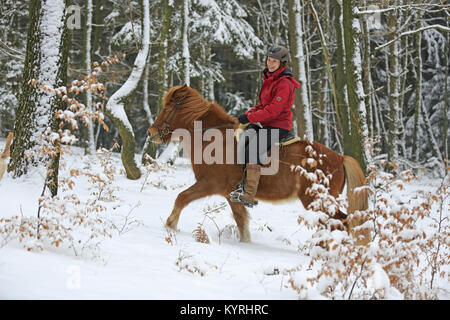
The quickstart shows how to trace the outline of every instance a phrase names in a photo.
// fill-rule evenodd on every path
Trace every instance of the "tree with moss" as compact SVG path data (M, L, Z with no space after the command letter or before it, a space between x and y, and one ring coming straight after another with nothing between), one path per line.
M125 83L110 97L105 109L106 114L111 118L118 129L122 142L122 147L121 154L122 162L126 172L127 178L134 180L139 179L142 174L136 164L134 157L135 153L135 139L132 127L124 108L124 101L133 94L136 89L144 71L146 65L150 41L150 13L148 0L142 0L143 16L142 41L141 47L136 57L132 71Z
M47 168L46 185L50 190L53 196L57 194L58 180L59 155L57 141L53 142L48 138L51 134L59 129L59 122L55 116L57 111L64 107L64 103L60 97L54 94L52 90L40 90L36 85L53 89L65 86L67 79L67 65L70 41L66 20L66 12L67 0L33 0L30 4L30 19L27 40L27 48L24 66L22 88L19 98L19 105L17 110L14 133L15 137L11 149L11 160L8 170L13 172L14 177L19 177L27 173L31 167L36 167L43 165ZM54 150L49 155L46 150Z

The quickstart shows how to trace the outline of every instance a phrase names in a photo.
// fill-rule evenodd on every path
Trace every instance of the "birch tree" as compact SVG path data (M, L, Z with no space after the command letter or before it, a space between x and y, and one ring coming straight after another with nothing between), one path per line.
M190 62L189 41L188 36L190 16L189 17L189 12L190 0L182 0L182 13L181 11L182 17L182 64L183 78L186 85L190 86Z
M92 71L91 64L92 60L91 55L92 22L93 14L93 4L92 0L85 0L86 11L85 30L85 51L84 49L85 55L84 63L85 67L88 78ZM85 152L92 155L95 154L96 149L96 145L94 133L94 124L91 118L88 118L86 130L87 132ZM92 111L92 94L88 89L86 92L86 106L89 111Z
M400 120L400 107L399 103L400 91L400 76L401 72L400 67L400 41L392 41L389 46L389 84L390 88L389 101L389 132L388 155L388 161L392 163L398 162L399 154L399 144L400 146L399 136L401 128ZM388 13L387 21L388 33L388 39L393 40L397 37L398 29L398 13L393 10ZM397 5L397 1L389 1L387 5Z

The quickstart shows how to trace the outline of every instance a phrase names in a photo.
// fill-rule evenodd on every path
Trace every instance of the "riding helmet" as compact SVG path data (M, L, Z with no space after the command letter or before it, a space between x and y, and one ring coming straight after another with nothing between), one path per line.
M289 58L289 53L288 49L282 46L274 46L270 48L267 53L266 56L269 57L279 60L282 62L287 63Z

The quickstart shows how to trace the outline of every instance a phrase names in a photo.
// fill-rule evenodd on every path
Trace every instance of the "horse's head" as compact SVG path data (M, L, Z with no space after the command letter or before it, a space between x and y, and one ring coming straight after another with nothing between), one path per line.
M163 100L163 107L153 124L148 129L148 133L152 142L159 143L167 143L171 140L173 131L179 128L184 128L184 124L180 116L180 109L182 108L188 97L192 95L192 91L196 91L186 85L172 87L166 94Z

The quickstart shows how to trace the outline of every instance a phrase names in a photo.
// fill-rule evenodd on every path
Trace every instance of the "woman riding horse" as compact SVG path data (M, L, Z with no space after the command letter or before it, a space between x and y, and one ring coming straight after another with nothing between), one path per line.
M193 201L209 196L218 195L225 197L230 206L239 231L240 241L250 242L249 214L241 199L250 204L255 203L254 199L275 203L300 199L304 208L308 210L315 199L308 191L314 185L309 173L320 172L329 178L327 186L330 195L337 198L346 185L348 204L347 213L366 210L368 205L368 195L365 190L356 192L358 188L365 185L365 177L358 162L349 155L341 155L319 143L304 140L289 144L279 149L279 159L272 161L280 165L276 173L261 176L261 161L248 161L245 165L247 169L247 176L235 152L240 144L233 137L234 130L238 131L239 121L218 104L204 99L198 91L185 85L178 85L168 90L163 101L163 108L148 130L151 141L158 143L167 143L173 139L179 139L188 149L196 182L185 190L178 194L171 213L166 222L168 228L176 230L182 210ZM260 122L265 129L276 130L281 137L291 128L292 114L289 108L294 100L294 89L299 86L286 67L287 51L279 47L269 51L267 59L267 70L258 105L240 117L240 122L255 123ZM362 244L370 241L370 230L364 229L352 229L366 221L353 218L347 223L348 229ZM336 219L346 220L347 216L340 209L332 216ZM272 138L260 151L267 152L274 142ZM234 190L243 177L246 185L240 190ZM203 161L205 155L216 160L209 162ZM261 128L256 135L256 140L260 137ZM197 122L201 122L201 128L196 127ZM231 131L231 144L228 137ZM230 194L237 195L236 199Z
M244 125L250 124L249 127L257 131L248 141L243 143L245 168L244 173L244 186L237 189L230 194L231 201L239 202L248 207L252 207L258 203L255 199L261 173L261 166L264 165L263 158L277 141L273 141L273 131L277 131L279 139L281 139L287 135L291 129L292 125L292 112L290 108L293 104L295 93L295 89L301 86L294 78L291 70L287 68L288 56L289 58L288 50L282 46L276 46L269 49L266 56L266 67L263 72L264 81L259 94L259 102L251 109L238 117L239 122ZM251 154L252 153L251 146L256 146L257 152L256 159L252 159ZM262 134L264 130L260 130L265 128L264 137ZM255 125L260 122L261 126Z

